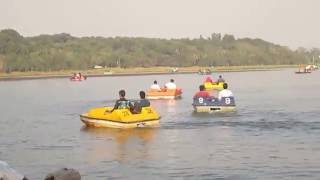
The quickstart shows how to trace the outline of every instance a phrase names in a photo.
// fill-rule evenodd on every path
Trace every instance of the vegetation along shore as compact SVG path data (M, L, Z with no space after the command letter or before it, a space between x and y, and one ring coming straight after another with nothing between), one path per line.
M214 73L225 72L250 71L259 71L274 70L288 68L293 68L298 67L295 65L262 65L258 66L229 66L207 67L201 67L197 66L176 68L168 67L160 67L138 68L114 68L83 70L70 70L58 71L42 72L38 71L18 72L4 73L0 73L0 80L13 80L34 79L57 78L66 78L71 76L74 72L79 72L88 77L113 76L118 76L141 75L146 75L167 74L171 74L176 73L174 74L189 73L196 73L200 70L209 69Z
M98 37L74 37L68 34L42 35L31 37L24 37L16 31L12 29L0 30L0 79L26 79L35 78L68 77L71 73L80 72L89 76L120 75L143 74L184 73L193 73L206 68L213 67L212 72L227 71L264 70L269 69L289 67L295 67L299 64L306 64L311 62L313 57L318 57L320 50L315 48L309 50L302 48L295 50L259 39L242 38L236 39L233 35L214 33L209 37L204 38L201 36L196 39L170 39L144 38L114 37L110 38ZM100 69L93 69L98 66ZM174 68L178 68L176 72Z

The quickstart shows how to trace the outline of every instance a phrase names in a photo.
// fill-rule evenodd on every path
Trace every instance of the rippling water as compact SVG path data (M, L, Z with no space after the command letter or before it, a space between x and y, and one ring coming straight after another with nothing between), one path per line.
M62 167L71 167L80 171L83 179L183 179L305 179L320 179L320 173L320 71L303 75L295 75L292 69L280 71L223 73L236 97L237 113L199 115L192 113L191 98L204 77L196 74L178 75L115 77L90 78L83 82L71 82L66 79L33 80L0 82L0 160L6 161L13 167L31 179L42 179L49 172ZM170 79L174 78L179 86L183 88L183 99L175 101L152 101L152 104L162 116L160 128L124 130L110 129L86 129L79 119L79 114L93 107L104 105L112 105L119 89L125 88L129 98L138 98L138 91L146 89L155 79L162 84Z

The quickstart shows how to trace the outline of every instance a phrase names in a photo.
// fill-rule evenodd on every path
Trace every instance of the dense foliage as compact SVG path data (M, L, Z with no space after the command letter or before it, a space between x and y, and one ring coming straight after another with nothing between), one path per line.
M13 71L47 71L73 69L88 69L96 65L111 67L119 66L124 67L178 66L205 66L238 65L267 65L308 63L312 55L320 52L317 48L309 51L302 48L294 51L286 47L277 45L258 39L236 39L231 35L223 35L214 33L210 38L186 39L173 39L169 40L163 39L118 37L114 38L92 37L87 37L77 38L65 33L53 35L43 35L32 37L24 37L14 30L8 29L0 31L0 71L10 72Z

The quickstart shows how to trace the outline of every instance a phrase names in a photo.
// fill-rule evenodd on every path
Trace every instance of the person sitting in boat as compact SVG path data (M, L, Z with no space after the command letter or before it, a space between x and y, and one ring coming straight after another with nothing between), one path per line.
M161 89L156 80L155 80L151 86L150 89L155 90L156 90L160 91Z
M200 85L199 87L199 91L195 94L193 98L195 98L193 99L201 97L206 98L212 98L214 97L210 96L209 92L205 91L205 86L204 85Z
M170 82L166 83L165 86L166 89L172 89L170 90L175 89L177 88L176 84L175 84L173 79L170 79Z
M134 103L134 104L133 108L132 113L139 114L137 113L141 113L142 108L145 107L149 107L150 105L150 101L144 97L146 96L146 95L144 91L141 91L139 92L140 98L141 99Z
M217 81L217 83L224 83L225 81L222 77L222 75L219 75L219 77Z
M132 108L133 110L133 106L131 102L125 98L125 90L120 90L119 93L119 98L115 103L114 108L111 110L107 110L106 113L110 113L117 109L126 109L126 108L131 110Z
M213 79L209 76L208 76L205 81L205 83L213 83Z
M229 97L233 97L233 93L228 89L228 85L229 84L225 83L223 85L223 90L220 91L218 95L218 99L221 100L222 98Z

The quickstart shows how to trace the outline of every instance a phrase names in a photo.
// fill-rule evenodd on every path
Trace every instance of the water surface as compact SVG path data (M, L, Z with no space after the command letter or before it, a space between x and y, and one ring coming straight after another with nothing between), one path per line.
M62 167L71 167L80 171L84 179L193 179L320 179L320 91L319 71L309 74L296 75L292 69L278 71L223 73L224 78L228 81L230 88L236 96L237 112L228 114L197 115L193 113L191 98L205 77L195 74L181 75L177 74L165 75L91 78L83 82L72 82L67 79L55 79L0 82L0 160L6 161L13 167L31 179L42 179L47 173ZM160 128L124 130L110 129L86 129L79 119L79 114L95 106L112 105L119 89L126 89L128 98L138 98L138 91L147 89L154 79L163 84L171 78L175 78L176 83L183 89L183 98L179 100L169 100L151 101L153 105L162 117Z

